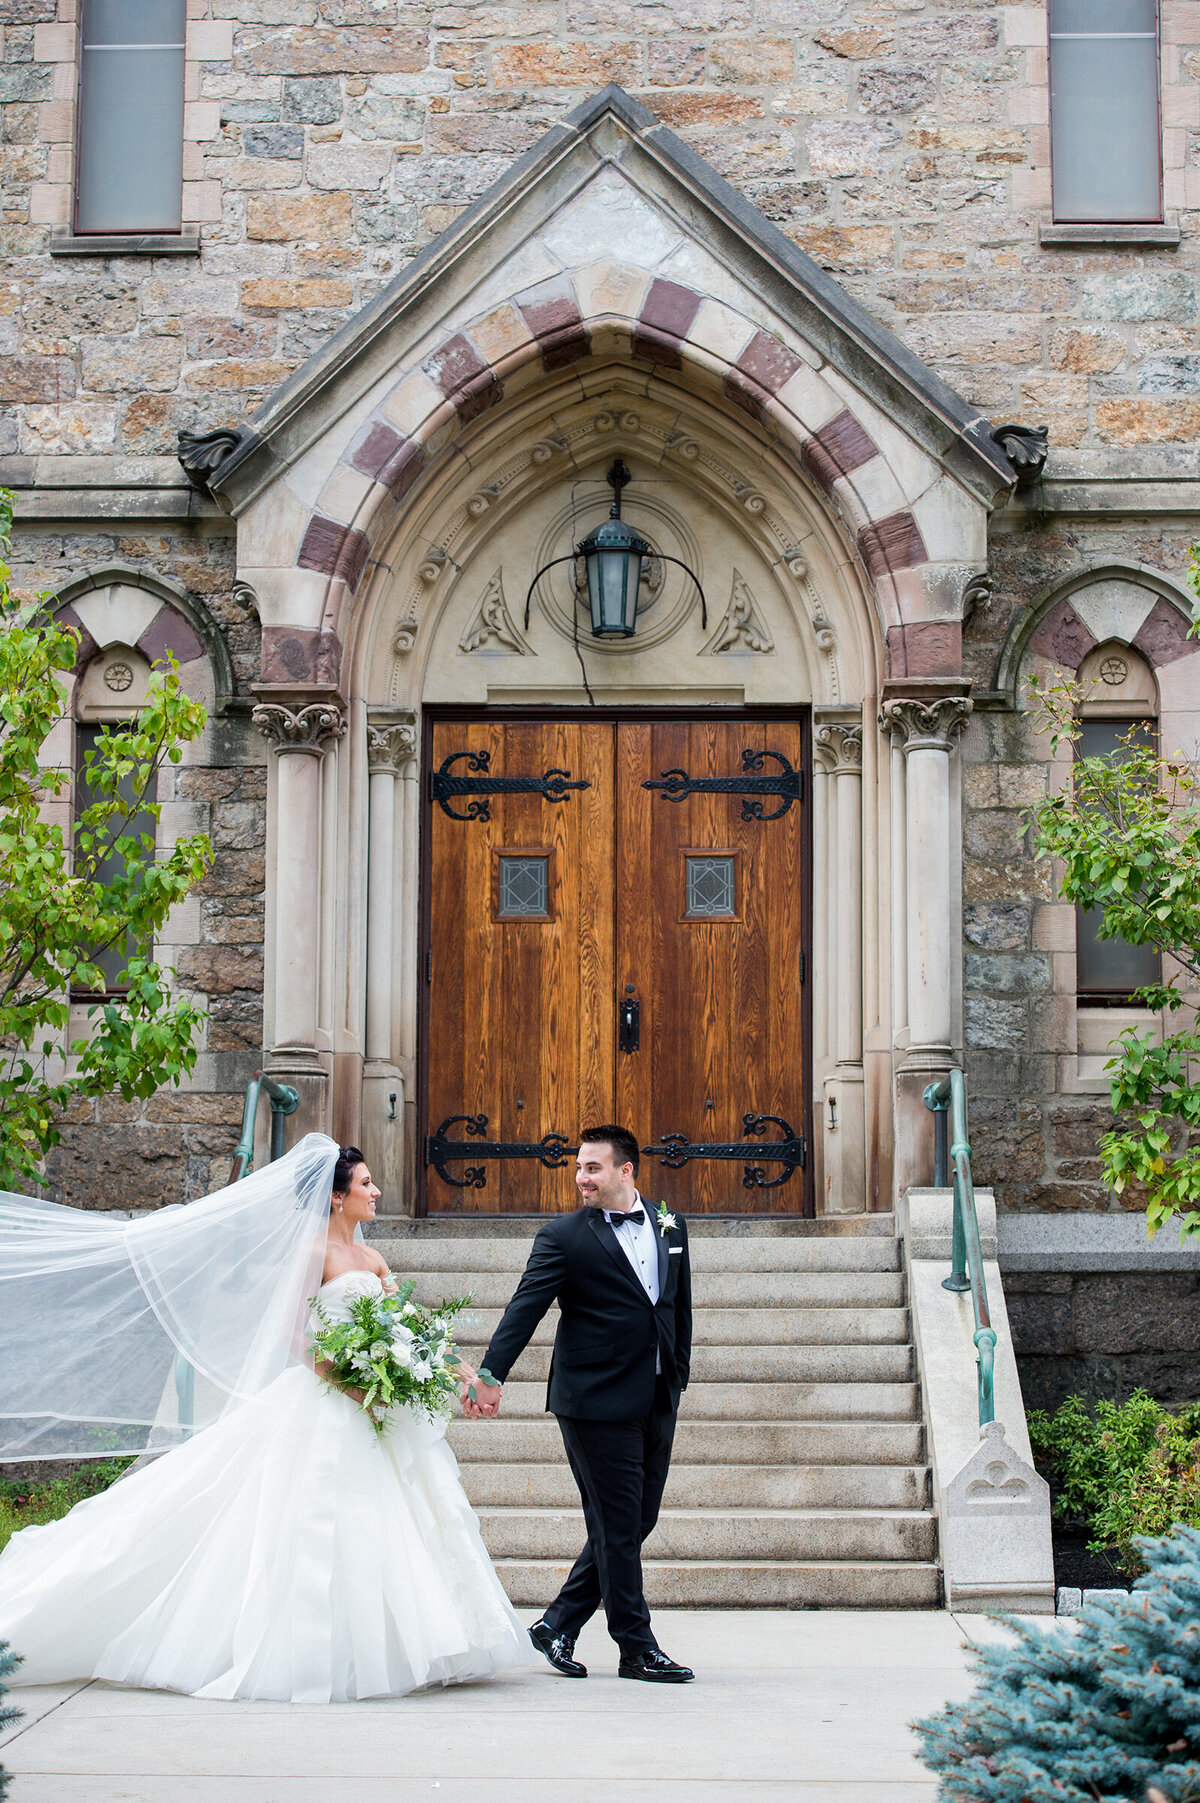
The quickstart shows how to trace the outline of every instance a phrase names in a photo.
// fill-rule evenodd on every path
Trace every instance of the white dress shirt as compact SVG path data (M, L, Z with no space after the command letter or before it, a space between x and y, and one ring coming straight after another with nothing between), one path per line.
M632 1224L621 1222L616 1211L609 1211L607 1217L611 1230L653 1305L659 1300L658 1256L656 1220L637 1192L633 1206L643 1208L642 1222ZM661 1354L656 1352L656 1373L661 1373Z

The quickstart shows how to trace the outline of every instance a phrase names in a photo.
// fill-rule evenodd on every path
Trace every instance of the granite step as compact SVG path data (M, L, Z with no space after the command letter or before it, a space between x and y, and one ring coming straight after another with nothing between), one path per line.
M917 1386L912 1383L701 1382L690 1385L680 1400L679 1420L724 1420L742 1422L749 1415L761 1420L852 1421L916 1420L918 1412ZM503 1415L510 1420L537 1418L545 1413L546 1389L543 1382L509 1382L504 1387Z
M934 1519L927 1511L762 1509L744 1508L665 1508L644 1548L644 1558L668 1560L858 1560L927 1560L935 1551ZM493 1559L522 1558L573 1560L587 1539L582 1509L484 1508L478 1511L483 1538Z
M696 1312L693 1327L693 1344L732 1346L792 1344L809 1345L835 1343L910 1343L910 1325L908 1308L817 1308L786 1310L736 1310L704 1309ZM463 1347L486 1346L501 1319L502 1311L471 1307L460 1324L458 1338ZM557 1309L551 1309L535 1329L531 1344L552 1345L557 1328Z
M681 1419L675 1433L673 1457L686 1464L753 1465L915 1465L924 1463L924 1431L921 1421L710 1421ZM490 1420L453 1419L448 1430L448 1442L461 1461L563 1463L564 1455L559 1425L550 1416L516 1421L502 1417Z
M899 1244L894 1238L769 1239L747 1238L699 1239L689 1233L690 1261L694 1273L710 1274L880 1272L899 1271ZM420 1277L422 1286L430 1280L423 1274L448 1272L511 1273L515 1277L524 1269L532 1242L532 1232L527 1239L497 1239L391 1238L372 1232L371 1242L397 1271Z
M804 1271L773 1272L693 1273L693 1305L697 1308L791 1309L813 1307L895 1307L904 1302L902 1274L888 1271L844 1272ZM517 1287L518 1272L453 1269L415 1273L416 1296L423 1301L435 1301L447 1296L469 1294L476 1308L504 1308Z
M668 1479L664 1506L677 1508L840 1509L923 1509L928 1505L929 1475L924 1465L726 1465L673 1463ZM460 1474L472 1506L561 1509L578 1507L578 1491L565 1459L558 1464L469 1462L460 1454Z
M835 1344L726 1346L699 1344L692 1349L691 1386L706 1382L908 1382L914 1377L914 1352L910 1344ZM521 1354L510 1374L510 1381L540 1382L544 1386L549 1373L552 1347L547 1343L531 1345ZM485 1344L466 1335L461 1343L481 1355Z
M933 1563L881 1560L762 1560L647 1560L644 1565L645 1592L650 1608L840 1608L911 1609L940 1607L942 1598L940 1568ZM558 1591L570 1570L570 1561L507 1558L497 1561L497 1571L512 1602L517 1607L543 1609Z

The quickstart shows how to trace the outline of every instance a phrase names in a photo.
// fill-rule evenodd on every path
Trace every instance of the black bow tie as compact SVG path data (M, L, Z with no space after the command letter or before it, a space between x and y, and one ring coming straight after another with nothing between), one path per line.
M626 1212L614 1212L606 1214L606 1218L610 1225L616 1227L626 1222L641 1224L646 1218L644 1210L638 1206Z

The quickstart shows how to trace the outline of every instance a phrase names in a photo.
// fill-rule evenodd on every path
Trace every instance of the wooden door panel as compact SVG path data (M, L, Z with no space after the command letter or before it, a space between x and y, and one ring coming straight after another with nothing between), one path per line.
M620 727L618 753L619 864L616 887L618 962L628 967L622 981L635 983L643 1007L640 1051L618 1056L617 1101L645 1145L679 1133L690 1145L750 1143L745 1116L777 1115L802 1137L806 1116L801 975L803 813L796 801L776 818L744 818L743 800L769 817L781 802L737 793L746 753L780 753L795 770L802 767L800 723L706 720ZM696 1157L677 1170L653 1157L644 1173L644 1190L694 1213L801 1212L804 1176L798 1171L776 1188L744 1187L744 1161ZM707 852L733 861L736 884L733 918L687 919L681 905L685 859ZM659 787L674 770L695 781L728 781L735 792L693 791L677 799ZM760 1138L764 1152L782 1132L772 1124ZM786 1167L765 1162L759 1167L774 1178ZM769 775L781 767L766 755L761 769Z
M432 737L432 769L458 752L487 752L487 776L537 778L554 769L588 785L556 801L538 791L489 795L479 818L452 818L434 801L429 813L431 983L428 1008L426 1128L431 1133L454 1116L487 1117L481 1136L459 1121L445 1136L462 1142L531 1143L558 1132L571 1141L582 1115L612 1109L612 994L613 728L609 723L436 722ZM532 1157L476 1160L483 1186L455 1189L433 1170L426 1173L429 1211L551 1212L576 1206L571 1163L548 1169ZM544 858L549 862L548 918L499 918L497 860L505 854ZM471 1160L464 1157L447 1166L460 1180ZM451 805L463 814L476 798L455 798Z

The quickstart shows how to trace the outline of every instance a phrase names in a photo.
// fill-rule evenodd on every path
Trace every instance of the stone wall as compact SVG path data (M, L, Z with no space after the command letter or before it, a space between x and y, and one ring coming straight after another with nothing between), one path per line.
M1162 1402L1176 1405L1200 1398L1200 1274L1101 1272L1005 1273L1004 1290L1026 1407L1053 1409L1070 1394L1123 1401L1139 1386Z
M1045 13L1038 5L947 6L878 0L505 0L424 4L384 0L192 0L184 221L201 232L200 261L50 257L48 240L70 215L76 0L11 0L3 41L4 283L0 399L9 405L0 452L28 456L171 457L177 430L236 423L571 106L612 79L623 84L990 416L1049 423L1058 455L1191 445L1200 424L1200 360L1196 355L1195 128L1200 128L1200 2L1163 0L1166 201L1183 226L1183 244L1125 251L1038 245L1038 224L1049 204Z

